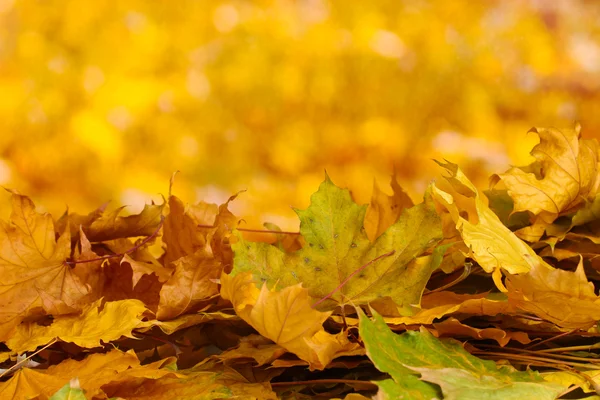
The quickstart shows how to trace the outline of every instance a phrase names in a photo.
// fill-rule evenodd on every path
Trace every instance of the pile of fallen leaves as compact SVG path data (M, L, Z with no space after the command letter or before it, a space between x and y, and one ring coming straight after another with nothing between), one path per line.
M99 208L86 216L68 213L57 219L37 212L30 199L13 191L10 221L0 221L0 351L1 368L0 399L33 399L163 399L301 399L305 398L506 399L600 398L592 393L600 390L599 338L600 302L595 283L600 281L600 181L598 142L581 138L579 126L574 129L534 129L541 141L531 152L537 161L525 167L515 167L491 178L491 188L482 195L455 163L438 163L448 172L447 181L429 184L422 202L415 205L393 177L391 197L376 188L369 206L356 205L348 191L335 186L327 176L305 210L296 210L301 223L300 232L284 232L270 223L261 231L242 229L241 220L228 210L229 201L221 206L204 203L189 206L172 194L163 204L149 204L140 214L125 216Z

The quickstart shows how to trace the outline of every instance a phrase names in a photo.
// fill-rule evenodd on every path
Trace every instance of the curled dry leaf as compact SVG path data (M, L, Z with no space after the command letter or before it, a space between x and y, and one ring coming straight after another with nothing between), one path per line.
M499 345L503 347L507 345L509 341L514 340L522 344L529 344L531 341L526 332L504 330L492 327L484 328L475 328L464 324L455 318L449 318L441 322L432 324L434 325L436 336L453 337L457 338L464 337L469 337L480 340L492 339L496 341Z
M475 203L476 223L470 221L462 217L452 195L435 187L433 191L435 199L445 207L455 222L464 242L472 252L472 256L485 271L495 273L494 280L496 284L501 290L505 290L501 282L501 269L513 274L525 273L535 266L542 266L546 268L552 268L536 254L534 250L507 228L483 201L478 191L475 187L454 163L438 163L450 173L449 181L456 192L470 199Z
M221 278L221 296L231 301L237 314L248 323L262 335L308 362L311 369L324 369L337 354L359 346L349 342L345 335L332 335L324 331L322 324L332 313L316 311L311 305L310 298L306 289L302 288L300 284L284 288L280 291L270 290L264 284L261 289L257 288L250 273L241 273L234 276L223 274Z
M577 125L572 129L532 128L531 131L539 135L540 143L534 147L531 153L537 161L526 167L513 167L505 173L496 175L495 180L502 180L514 202L514 211L529 211L533 216L532 225L522 229L517 233L523 238L529 241L539 240L548 225L561 215L572 213L585 204L594 200L600 186L598 148L597 139L587 140L581 138L581 125Z
M218 294L219 290L215 280L219 278L222 268L221 263L210 255L201 250L196 253L188 256L183 257L174 262L175 270L172 275L162 286L160 293L160 300L157 313L157 318L161 320L166 320L175 318L187 312L198 310L199 307Z
M196 205L185 205L180 199L171 194L168 201L169 209L169 214L165 217L163 235L163 242L166 246L166 250L164 262L166 265L185 256L193 254L200 250L207 250L208 241L211 239L207 237L207 231L198 229L198 225L213 225L216 216L218 212L218 206L215 204L210 204L202 202Z
M57 317L50 326L44 326L33 323L24 323L20 325L13 331L11 336L6 342L7 346L15 353L21 353L32 350L57 338L65 342L71 342L81 347L90 348L101 346L101 341L108 342L118 339L122 336L133 337L132 332L140 323L142 314L147 310L141 301L131 299L105 303L100 311L101 300L96 301L84 309L81 315L77 315Z
M595 325L600 319L600 297L596 295L593 283L589 282L585 274L582 260L575 271L551 270L545 268L535 267L527 274L521 275L508 275L507 283L509 302L519 309L528 312L564 328L573 329L587 329Z
M83 230L89 240L95 242L111 240L130 237L149 236L155 231L160 224L166 203L163 198L163 204L146 204L140 213L125 216L120 215L127 206L123 206L109 212L105 212L106 204L86 216L82 216L77 214L64 214L57 222L57 226L62 229L69 226L71 227L73 236L78 233L79 229Z

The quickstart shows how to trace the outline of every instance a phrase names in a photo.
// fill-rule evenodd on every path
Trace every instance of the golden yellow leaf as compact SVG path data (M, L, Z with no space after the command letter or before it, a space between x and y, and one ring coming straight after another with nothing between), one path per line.
M236 321L240 319L236 314L228 314L221 312L215 312L211 313L200 313L186 314L167 321L152 320L141 322L138 326L139 329L143 331L157 325L163 332L169 335L177 331L185 328L203 323L214 321Z
M38 370L26 368L17 371L10 380L0 383L0 398L12 399L31 398L38 396L49 397L72 378L77 377L80 382L81 388L85 390L89 399L98 396L103 397L107 395L101 390L102 386L114 381L122 382L128 379L132 380L136 378L158 379L165 376L182 376L169 369L160 369L176 363L176 359L172 357L163 359L158 362L142 366L134 351L123 352L114 349L104 354L93 354L81 361L70 359L64 361L45 370Z
M581 127L577 124L574 129L532 128L531 131L539 135L540 143L534 147L531 154L538 160L525 168L513 167L506 172L498 176L506 186L514 202L514 211L529 211L534 217L532 226L519 230L520 236L529 241L536 241L543 235L545 228L559 216L576 211L579 207L594 200L600 184L598 161L598 141L581 139Z
M198 225L213 225L216 216L218 212L218 208L216 204L210 204L202 202L197 205L185 205L180 199L173 195L171 195L168 202L169 206L169 214L166 216L163 227L164 232L163 237L163 241L167 247L164 261L165 265L182 257L193 254L199 250L206 250L207 243L207 231L198 229Z
M54 227L51 216L47 214L38 214L32 201L28 197L12 192L13 211L9 222L0 221L0 295L3 299L0 303L0 341L6 340L11 329L18 325L25 317L42 315L46 313L57 315L75 312L81 307L80 301L88 295L91 289L65 262L71 251L71 244L69 230L65 228L65 232L56 242Z
M161 320L171 319L179 316L186 312L194 311L196 309L208 300L219 293L216 281L220 276L222 269L221 263L203 250L199 250L197 253L183 257L174 262L175 272L163 286L160 292L160 300L157 313L157 318Z
M533 314L564 328L573 329L586 329L592 327L600 318L600 297L595 294L593 283L588 281L584 271L582 259L574 272L557 269L553 270L537 266L533 267L528 274L520 275L508 275L507 284L509 301L514 307Z
M555 371L542 373L542 375L546 381L557 383L565 387L565 389L573 385L579 386L585 393L596 392L596 390L591 384L590 379L596 385L600 384L600 371L596 370L588 370L584 372L590 380L586 379L582 374L568 371ZM591 396L589 397L585 397L586 400L598 400L600 396Z
M463 315L494 316L500 314L509 314L515 310L506 300L494 300L485 298L486 294L468 295L464 295L443 291L424 296L422 300L421 308L418 312L411 316L399 317L384 317L387 324L394 325L430 324L435 320L445 316L454 314Z
M456 165L449 162L439 164L450 172L449 181L456 192L470 199L474 204L477 222L472 222L462 217L452 195L434 186L434 198L446 208L456 223L456 227L461 234L463 240L470 249L473 257L486 272L495 272L499 274L500 269L516 274L528 272L534 266L540 265L548 268L552 268L536 254L524 241L520 239L504 225L488 206L483 201L478 191L474 186ZM501 290L504 290L497 274L494 280Z
M280 291L270 290L264 285L259 290L253 281L252 273L242 272L233 277L223 274L221 278L221 296L231 301L237 314L261 334L309 363L310 369L323 369L339 352L358 346L349 342L345 335L332 335L324 331L322 324L328 318L331 313L318 311L311 307L308 291L299 284L287 287Z
M90 348L101 346L100 341L108 342L118 339L122 336L133 337L132 330L140 324L141 320L140 316L147 310L144 304L138 300L131 299L105 303L100 311L101 300L96 301L84 309L81 315L58 316L49 326L42 326L35 323L22 323L14 329L6 342L7 346L14 352L21 353L35 349L39 346L47 343L56 338L66 342L72 342L81 347Z

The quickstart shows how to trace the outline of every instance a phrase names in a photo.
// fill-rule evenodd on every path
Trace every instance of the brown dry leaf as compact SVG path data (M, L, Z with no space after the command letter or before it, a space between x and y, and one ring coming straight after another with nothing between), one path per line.
M121 301L107 302L100 311L101 300L96 301L84 309L81 315L65 316L57 317L50 326L43 326L32 323L23 323L16 327L6 341L7 346L15 353L21 353L32 350L57 338L65 342L71 342L85 348L91 348L101 346L101 341L108 342L118 339L122 336L133 337L132 330L140 324L142 315L146 310L144 304L137 300L130 299Z
M197 311L200 307L219 293L217 282L222 270L221 262L200 249L197 253L183 257L174 262L175 272L163 286L160 292L160 300L157 313L157 318L161 320L166 320L175 318L187 312Z
M238 193L230 197L227 202L219 206L219 210L214 222L214 227L208 236L210 242L210 246L214 257L219 260L225 268L228 274L233 264L233 252L231 248L229 240L232 235L232 230L236 228L240 222L240 219L235 216L228 208L229 203L236 199L241 192Z
M134 288L142 277L142 276L147 275L155 274L160 282L166 282L171 277L173 273L173 269L163 267L162 265L156 262L146 262L134 260L132 257L125 253L121 261L121 265L125 263L129 264L132 270L132 284Z
M247 362L247 359L253 359L258 367L270 363L280 357L288 351L279 345L275 344L270 340L258 335L249 335L249 336L242 338L239 345L235 348L226 351L217 356L217 359L227 365L231 365L242 361Z
M455 337L465 336L480 340L491 339L496 341L500 346L504 347L509 341L514 340L522 344L527 344L531 342L527 333L518 331L510 331L492 327L480 329L465 325L455 318L451 317L439 323L434 323L433 326L437 332L437 336Z
M581 206L594 200L600 184L598 162L598 143L596 139L590 140L581 139L581 125L576 125L574 129L533 128L529 131L539 135L540 143L533 148L531 153L538 161L524 168L513 167L505 173L497 175L497 179L501 179L508 189L509 195L514 199L514 212L529 211L534 216L532 225L518 231L519 236L529 241L537 241L543 235L545 228L559 216L574 212Z
M137 328L143 331L154 326L158 326L165 334L169 335L179 330L187 328L196 325L213 321L238 321L240 317L235 314L228 314L221 312L214 312L210 313L186 314L171 320L165 321L155 320L151 320L140 323Z
M359 346L349 342L345 335L332 335L324 331L322 324L332 312L320 312L311 307L309 294L307 290L298 285L286 287L280 291L270 290L264 285L259 290L253 281L252 273L242 272L233 277L225 274L221 275L221 296L231 301L237 314L261 334L309 363L310 369L323 369L338 353Z
M508 275L507 283L509 302L517 308L535 315L553 323L563 328L574 329L586 329L595 325L600 318L600 297L595 294L593 283L588 281L584 271L582 259L581 259L576 271L572 272L563 270L549 270L545 268L535 267L526 275Z
M105 301L117 301L131 299L136 299L143 302L149 310L153 312L157 311L160 298L160 292L163 286L163 282L160 282L156 274L142 275L134 288L133 283L133 270L126 264L122 265L118 262L118 258L113 261L103 266L104 280L104 285L102 291L102 295Z
M412 316L392 318L385 317L386 324L395 325L431 324L436 319L449 315L486 316L494 316L500 314L509 314L514 312L514 308L506 300L494 300L485 298L486 294L468 295L462 295L451 292L442 291L430 294L423 297L420 311Z
M104 286L106 282L103 262L96 253L92 250L92 246L84 233L80 229L79 236L80 247L75 246L73 260L77 263L71 267L71 271L74 275L78 276L81 282L85 282L88 289L88 295L81 298L80 303L86 305L98 299L103 296Z
M0 342L8 339L10 330L16 326L26 317L42 315L47 313L58 315L74 312L80 309L81 302L90 292L90 288L65 262L71 251L71 241L68 228L56 242L55 237L54 225L50 215L36 213L34 203L28 198L13 192L11 197L13 210L9 222L0 221L0 295L2 299L0 303Z
M71 225L75 233L81 228L83 230L90 241L95 242L111 240L122 238L145 236L149 236L154 233L160 224L166 203L164 200L162 204L146 204L140 213L123 217L119 215L127 206L120 207L113 211L105 213L105 205L85 216L74 214L64 214L57 222L57 226L60 227Z
M206 250L207 244L207 237L206 229L200 230L197 225L213 225L218 209L218 205L201 202L196 205L185 205L180 199L175 196L171 195L168 202L169 206L169 214L166 216L163 227L164 232L163 237L163 243L165 243L167 248L164 261L165 265L187 255L193 254L200 250Z
M366 232L369 240L373 241L383 233L393 224L397 221L403 210L414 206L414 204L406 192L402 189L397 181L397 177L395 173L391 179L391 187L393 191L393 195L389 196L380 189L376 181L374 181L372 198L365 215L364 226Z

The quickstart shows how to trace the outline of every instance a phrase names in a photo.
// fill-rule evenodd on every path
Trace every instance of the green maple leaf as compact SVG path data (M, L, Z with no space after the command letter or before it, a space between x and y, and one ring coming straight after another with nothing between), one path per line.
M428 193L424 202L404 211L396 223L391 226L371 244L362 225L367 207L358 205L352 200L349 191L335 186L327 176L316 193L311 196L311 205L305 210L295 210L301 221L300 232L305 242L304 248L292 253L286 253L269 244L244 241L238 233L239 241L232 245L235 254L233 275L242 272L251 272L257 283L266 282L269 287L286 287L302 282L309 290L310 296L317 300L327 298L318 308L322 309L332 309L339 304L352 303L356 305L365 304L378 298L389 297L400 306L418 304L426 283L430 276L441 260L439 252L429 256L418 257L441 240L442 234L441 222Z
M563 386L545 381L536 371L518 371L511 367L505 366L499 367L492 361L480 359L470 354L463 348L461 343L452 339L438 339L426 330L416 331L408 331L400 335L395 334L389 329L381 316L374 312L374 321L370 320L361 310L357 308L359 315L359 332L369 358L380 371L390 374L394 382L382 381L380 388L383 398L387 398L385 393L394 393L397 398L415 399L428 398L443 398L439 396L431 397L432 393L441 389L444 400L516 399L553 399L564 390ZM414 378L420 374L420 383Z

